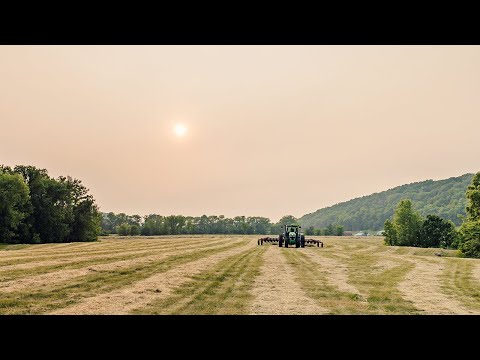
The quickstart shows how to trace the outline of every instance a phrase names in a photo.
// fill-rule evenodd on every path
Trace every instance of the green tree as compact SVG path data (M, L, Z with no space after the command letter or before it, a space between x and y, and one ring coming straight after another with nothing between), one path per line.
M309 236L314 235L314 230L315 230L313 226L308 227L305 231L305 235Z
M384 232L385 240L384 240L386 245L394 246L398 244L397 238L396 229L393 222L388 219L387 219L384 224Z
M150 214L150 215L144 217L144 223L141 230L141 234L147 236L164 234L164 219L162 216L154 214Z
M130 226L130 235L135 236L140 234L140 227L137 225L135 224Z
M121 236L126 236L130 234L130 225L127 223L125 222L123 223L117 227L116 232Z
M314 229L314 235L317 236L321 236L322 234L322 229Z
M172 235L180 234L183 227L185 223L185 217L181 215L171 215L166 217L165 218L165 225L169 234L174 234Z
M24 182L21 176L17 174L2 173L0 168L0 242L12 243L21 241L20 240L17 235L17 230L27 216L29 211L29 203L30 199L28 186Z
M449 248L455 240L457 235L456 230L454 225L451 221L445 220L435 215L428 215L426 219L423 223L420 232L419 237L419 241L418 245L422 247L436 247Z
M420 214L413 210L412 203L409 199L404 199L399 202L395 211L393 218L393 222L387 221L384 224L386 234L385 243L388 245L411 246L418 246L420 232L423 221Z
M42 242L52 242L57 243L65 241L71 230L70 226L74 219L70 193L67 184L56 181L48 176L48 172L44 169L38 169L32 166L16 166L14 171L23 176L24 180L29 187L32 209L26 221L29 225L28 228L29 232L21 234L23 242L31 243Z
M480 257L480 172L477 172L473 178L471 183L468 187L466 193L467 203L466 210L467 216L464 220L459 230L461 241L459 248L467 257Z
M256 234L268 234L270 226L271 226L270 220L268 218L255 216L256 217L248 217L246 220L249 226L251 233Z
M403 246L418 246L419 233L423 222L420 214L413 210L412 202L408 199L404 199L406 200L401 200L396 209L393 220L396 229L396 233L398 245Z
M473 221L480 220L480 172L477 172L473 178L471 184L467 187L466 195L468 203L466 207L467 219Z
M329 224L323 231L324 235L329 236L335 235L334 234L335 229L333 224Z
M95 241L101 230L101 215L99 212L92 195L88 194L88 189L82 184L80 180L62 176L59 177L57 182L66 186L68 206L66 203L64 208L70 208L70 214L69 233L64 241L70 242L73 241L79 241L83 242L88 241Z
M465 256L475 258L480 258L480 238L476 238L478 239L471 239L466 241L462 244L460 249Z
M344 231L344 227L340 225L336 225L334 231L334 235L337 236L343 236Z

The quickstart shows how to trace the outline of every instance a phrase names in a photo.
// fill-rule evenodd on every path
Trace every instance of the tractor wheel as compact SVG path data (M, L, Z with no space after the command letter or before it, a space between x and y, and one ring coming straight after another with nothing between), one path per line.
M301 237L300 244L303 249L305 246L305 237L303 234Z
M295 244L296 248L299 248L300 246L300 239L297 238Z
M282 234L280 234L279 237L279 247L282 247L283 245L284 239Z
M289 239L287 238L285 238L285 248L288 248L289 246Z

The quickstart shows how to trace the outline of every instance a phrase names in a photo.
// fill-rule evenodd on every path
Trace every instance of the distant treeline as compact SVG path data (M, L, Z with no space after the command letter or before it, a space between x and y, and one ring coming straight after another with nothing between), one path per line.
M32 166L17 166L13 168L6 166L0 165L0 242L9 243L45 243L49 242L58 243L77 241L95 241L99 232L101 218L93 198L79 180L68 177L61 176L56 179L49 177L47 170L36 168Z
M315 228L312 226L308 227L305 231L305 235L326 236L343 236L344 234L344 227L340 225L336 225L330 224L325 228Z
M283 225L288 224L297 224L297 219L290 215L284 216L276 223L272 223L269 218L252 216L253 217L239 216L228 218L222 215L218 216L209 216L205 215L196 217L177 215L163 216L155 214L151 214L143 217L139 215L128 215L124 213L115 214L111 212L109 213L102 213L102 234L118 234L123 236L130 235L142 235L146 236L157 235L201 234L280 234L283 230ZM343 228L331 225L325 229L306 229L305 235L339 235L343 234Z
M462 221L458 215L465 215L466 200L465 192L474 174L466 174L461 176L438 181L428 180L404 185L385 191L354 199L315 211L300 218L299 223L305 227L313 226L320 229L330 224L342 224L346 230L360 230L364 229L381 230L386 219L391 218L399 201L403 199L411 199L416 209L423 216L430 214L452 221L456 225L460 225Z

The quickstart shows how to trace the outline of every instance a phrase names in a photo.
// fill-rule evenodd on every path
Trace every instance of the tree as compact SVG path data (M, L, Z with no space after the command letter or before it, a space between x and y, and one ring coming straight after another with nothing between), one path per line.
M185 217L181 215L171 215L166 217L165 218L165 225L169 234L174 234L172 235L180 234L181 230L185 223ZM209 232L204 232L207 233Z
M164 228L164 220L162 216L154 214L150 214L150 215L144 217L144 222L141 230L141 234L149 236L150 235L160 235L165 233Z
M88 194L88 189L82 184L80 180L62 176L58 178L58 182L65 185L68 195L68 204L65 208L70 207L71 215L69 227L70 229L69 234L64 241L79 241L83 242L88 241L95 241L101 230L100 226L101 222L101 215L99 212L92 195Z
M466 211L467 215L462 224L459 231L460 233L460 242L459 246L462 253L469 257L480 257L480 172L476 173L466 191L467 203Z
M312 236L310 235L314 235L314 230L315 230L313 226L308 227L305 231L305 235Z
M46 169L38 169L32 166L16 166L13 170L5 166L0 166L0 174L4 182L0 187L1 192L0 211L5 211L0 218L0 224L7 225L12 229L0 235L11 242L14 236L16 242L29 243L34 243L82 241L96 241L102 223L111 227L111 223L107 217L103 221L93 198L79 180L61 176L57 179L50 178ZM16 212L12 207L12 201L18 203Z
M423 221L419 213L413 210L412 203L408 198L399 202L395 211L392 223L388 220L384 222L385 232L385 243L388 245L411 246L418 246L420 232Z
M476 258L480 258L480 238L476 238L478 239L471 239L464 242L461 246L461 250L464 255L468 257Z
M387 219L384 224L384 228L385 244L387 245L394 246L398 244L396 230L393 222L388 219Z
M44 169L38 169L32 166L15 166L14 171L22 176L29 188L32 210L26 220L29 226L25 228L21 235L22 241L27 243L48 242L58 243L65 241L71 230L70 225L74 222L73 209L71 205L71 195L67 184L48 177L48 172Z
M135 224L130 226L130 235L135 236L140 234L140 227L137 225Z
M130 225L127 223L125 222L123 223L117 227L116 232L121 236L126 236L130 234Z
M255 216L256 217L249 217L245 220L249 226L249 230L251 230L251 233L256 234L267 234L271 225L270 221L268 218Z
M317 236L321 236L322 234L322 229L314 229L314 235Z
M396 209L393 220L395 226L398 245L403 246L417 246L418 244L419 232L421 228L422 224L422 219L419 213L413 210L412 203L409 199L401 200Z
M344 227L340 225L336 225L334 231L334 235L337 236L343 236L344 231Z
M330 236L334 235L334 229L335 231L333 224L329 224L324 230L324 232L323 230L325 236Z
M477 172L473 178L471 183L468 187L466 193L468 204L466 208L467 218L468 220L473 221L480 220L480 172Z
M449 248L454 241L457 235L456 230L454 225L451 221L445 220L435 215L428 215L426 219L423 223L420 232L419 237L419 241L418 245L422 247L436 247Z
M0 241L3 242L10 243L19 242L20 240L17 235L17 230L29 213L29 200L30 202L29 188L24 182L21 176L17 174L2 173L0 168Z

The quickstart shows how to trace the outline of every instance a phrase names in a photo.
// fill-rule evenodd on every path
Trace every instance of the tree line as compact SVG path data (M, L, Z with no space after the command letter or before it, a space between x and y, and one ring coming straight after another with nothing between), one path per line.
M327 227L323 228L315 228L312 226L308 227L305 231L305 235L326 236L343 236L344 232L344 227L341 225L337 225L329 224Z
M405 199L400 201L397 206L392 219L387 219L384 224L385 243L388 245L405 246L426 247L436 247L458 249L466 256L480 258L480 171L473 178L470 185L467 188L465 195L467 201L466 212L466 216L463 216L461 225L457 228L451 220L444 219L436 215L428 214L425 219L418 211L413 209L413 205L411 199Z
M132 235L141 235L145 236L158 235L199 234L270 234L279 235L283 230L283 225L288 224L298 224L298 219L291 215L284 216L276 223L271 222L270 218L255 216L238 216L231 218L220 215L203 216L197 217L178 215L163 216L156 214L152 214L144 216L136 215L128 215L124 213L117 214L110 212L108 213L102 213L102 219L101 226L103 235L116 234L123 236ZM310 228L305 231L305 235L339 235L343 234L343 227L331 225L324 229L318 229Z
M11 243L60 243L76 241L96 241L100 228L100 214L93 198L88 192L89 190L77 179L61 176L56 179L49 176L47 170L37 168L33 166L16 166L12 169L11 167L0 165L0 242Z
M307 227L313 226L319 228L323 228L330 224L342 224L346 230L360 230L364 229L381 230L386 219L391 218L399 201L403 199L410 199L415 203L415 207L422 216L432 214L451 221L458 226L462 223L457 214L466 215L465 210L466 205L465 192L474 175L467 174L460 176L438 181L428 180L404 185L385 191L354 199L325 208L303 216L299 220L301 225Z

